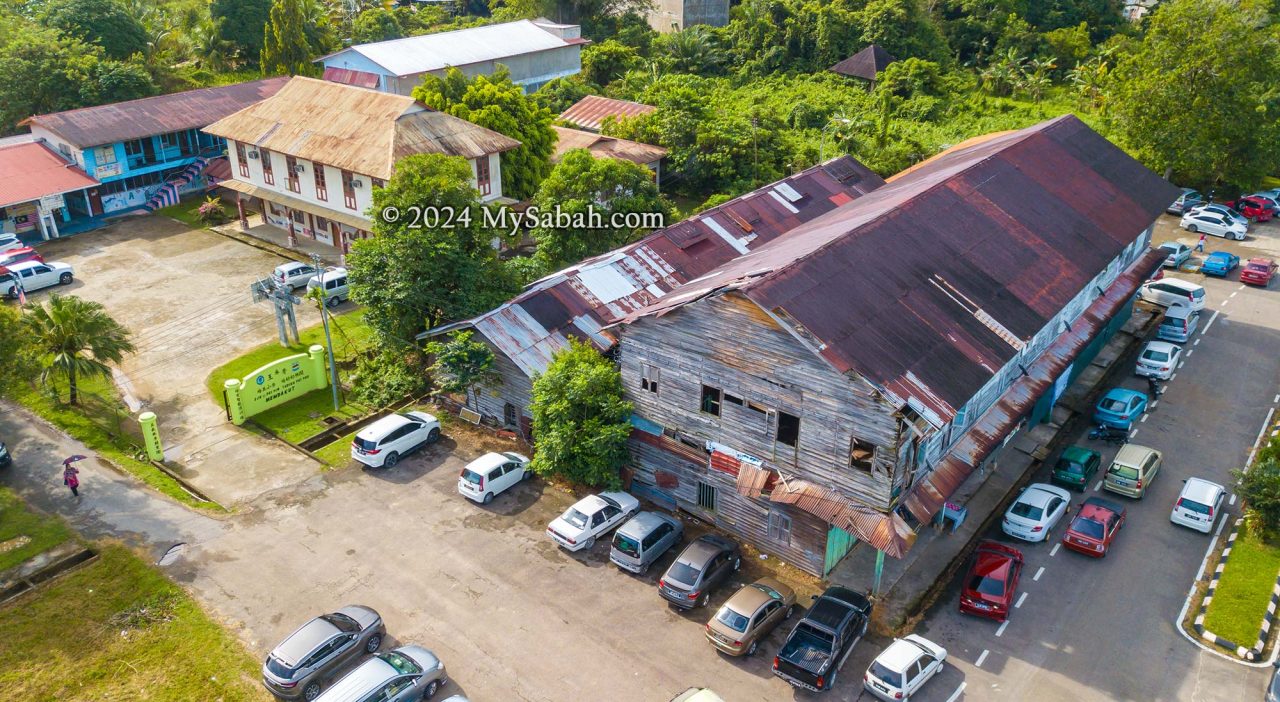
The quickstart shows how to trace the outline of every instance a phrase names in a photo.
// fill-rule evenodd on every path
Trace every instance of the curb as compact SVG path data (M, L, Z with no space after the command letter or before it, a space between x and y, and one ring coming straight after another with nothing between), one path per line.
M1205 616L1232 550L1240 528L1243 523L1243 518L1238 518L1234 523L1221 554L1219 561L1211 577L1193 624L1195 631L1203 641L1231 652L1243 660L1252 662L1260 659L1280 603L1280 573L1276 578L1268 606L1260 628L1260 633L1252 647L1247 648L1220 636L1205 628L1204 623Z

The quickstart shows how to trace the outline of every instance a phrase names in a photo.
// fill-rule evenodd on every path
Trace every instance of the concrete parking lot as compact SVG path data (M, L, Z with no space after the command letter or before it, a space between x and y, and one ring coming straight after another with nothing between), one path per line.
M71 287L52 289L103 303L111 315L131 331L137 352L127 357L116 378L134 412L149 409L158 415L167 457L181 463L190 482L224 505L234 505L281 486L290 485L315 474L319 464L279 443L231 426L221 405L209 397L203 382L213 369L247 350L276 339L274 315L265 304L253 305L248 287L285 259L206 230L193 230L177 221L158 216L129 217L107 228L42 244L40 250L47 260L68 262L75 267L77 279ZM319 322L318 313L309 308L301 310L299 326ZM49 294L43 291L32 295L35 301Z

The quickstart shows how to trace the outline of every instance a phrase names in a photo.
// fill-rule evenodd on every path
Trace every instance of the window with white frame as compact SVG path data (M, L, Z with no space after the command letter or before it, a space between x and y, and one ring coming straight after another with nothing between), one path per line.
M641 389L652 393L656 395L659 391L660 374L660 370L657 366L646 363L641 363Z

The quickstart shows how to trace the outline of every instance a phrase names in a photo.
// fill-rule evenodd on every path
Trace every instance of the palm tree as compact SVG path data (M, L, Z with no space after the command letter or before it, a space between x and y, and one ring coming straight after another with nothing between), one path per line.
M22 321L23 327L36 353L41 355L44 368L40 380L46 384L55 375L64 375L68 382L70 404L78 404L77 381L79 377L101 376L109 377L111 372L107 363L119 363L125 354L135 351L128 330L109 316L101 304L76 297L52 294L47 305L29 304Z

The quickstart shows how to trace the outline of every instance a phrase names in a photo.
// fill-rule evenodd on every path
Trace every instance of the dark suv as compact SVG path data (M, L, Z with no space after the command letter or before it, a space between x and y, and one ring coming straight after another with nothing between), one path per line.
M741 564L740 548L736 543L714 534L707 534L690 543L675 560L658 583L659 594L671 604L681 609L706 606L710 591L728 579L730 575L738 570Z
M263 682L272 693L281 698L313 700L320 695L323 686L349 662L358 656L378 651L385 633L384 624L379 614L371 608L359 605L349 605L329 614L320 615L303 625L273 649L263 664Z
M856 644L866 632L872 607L866 597L852 590L837 586L829 588L820 596L816 596L814 604L789 634L773 663L773 673L795 686L815 691L825 691L834 687L839 670Z

